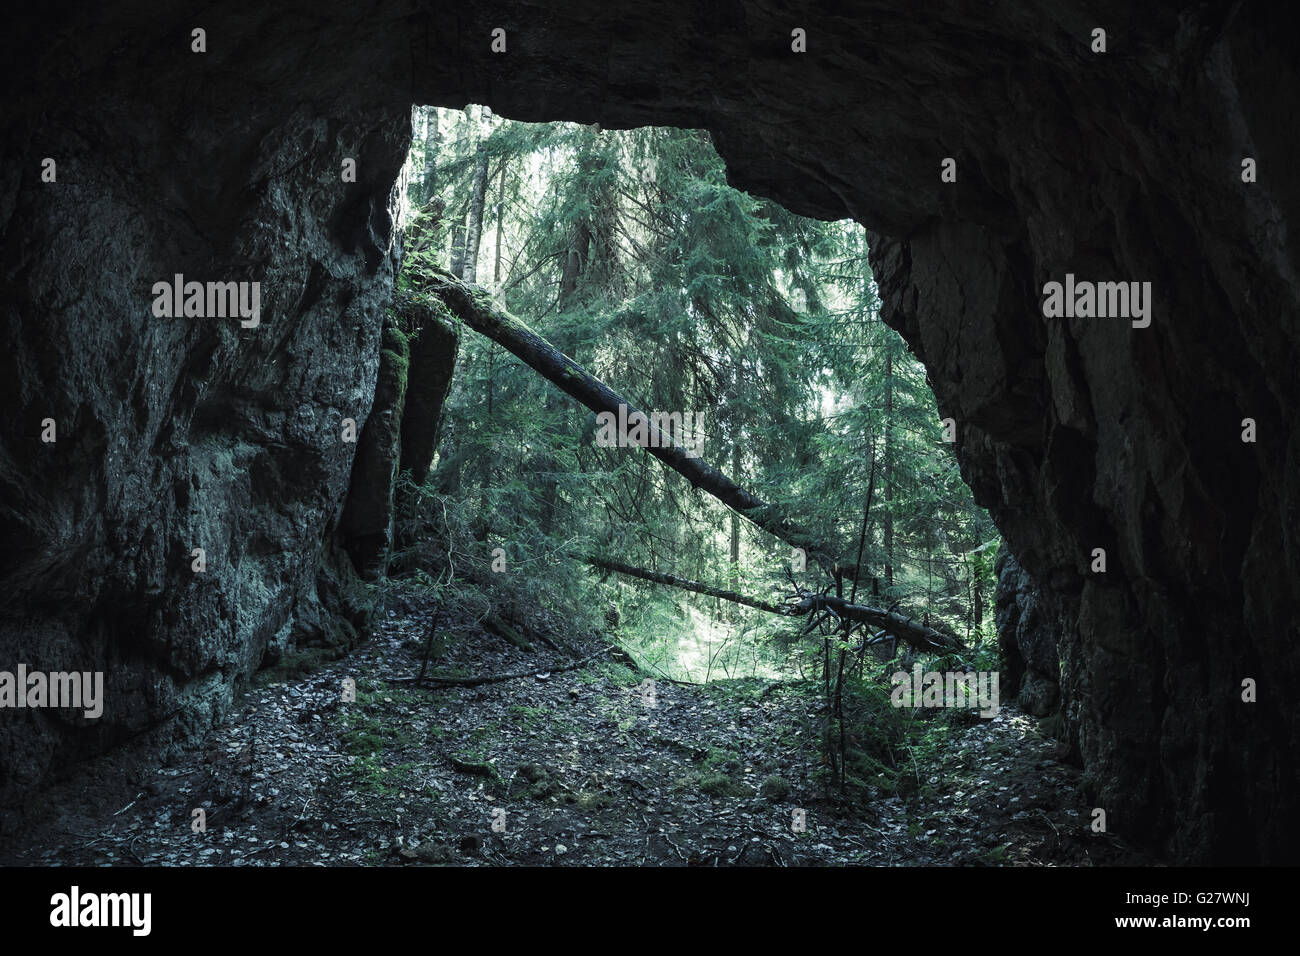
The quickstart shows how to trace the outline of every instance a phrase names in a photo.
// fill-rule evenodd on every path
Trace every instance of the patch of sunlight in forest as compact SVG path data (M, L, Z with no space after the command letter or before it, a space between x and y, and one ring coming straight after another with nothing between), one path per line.
M711 610L704 612L688 606L689 627L683 627L676 637L675 646L676 664L688 675L687 679L699 681L756 676L769 677L779 676L779 672L767 662L765 653L758 647L753 629L746 631L725 619L719 619Z
M772 657L770 650L761 638L763 632L754 628L752 616L742 615L735 621L719 616L715 607L707 605L702 608L687 604L680 619L664 626L636 628L635 633L626 635L627 642L638 657L664 676L697 682L752 677L775 679L789 676Z

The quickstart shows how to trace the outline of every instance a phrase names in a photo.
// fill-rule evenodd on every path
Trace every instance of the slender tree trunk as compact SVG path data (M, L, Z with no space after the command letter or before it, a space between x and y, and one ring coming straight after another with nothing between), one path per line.
M575 225L569 250L561 276L557 310L562 313L567 310L577 293L579 282L589 263L592 234L588 220L584 217ZM542 477L540 526L544 534L549 534L553 531L558 498L558 484L553 475L556 469L556 462L547 454L540 459L540 469L546 474ZM560 404L553 390L548 390L544 407L545 419L548 423L560 412ZM578 181L581 187L588 158L585 152L578 160Z
M740 517L733 511L730 515L730 557L731 585L732 589L738 589L740 585L739 569L740 565ZM740 480L742 473L741 449L738 436L733 436L732 470L735 480ZM737 616L733 608L730 617L734 622Z
M419 149L418 156L412 163L412 181L408 187L408 194L414 206L418 207L423 204L425 195L425 169L428 146L428 112L424 106L412 106L412 150Z
M506 164L503 160L499 182L498 194L493 287L499 291L501 278L504 195L506 171ZM494 359L496 342L489 342L487 382L487 418L491 419L493 411L494 389Z
M892 341L888 341L885 366L885 415L883 469L883 494L885 505L883 517L884 544L886 557L884 575L887 587L892 587L894 583L894 527L892 503L893 499L893 472L892 439L893 409L893 368Z
M424 161L421 176L422 191L421 196L421 204L427 204L436 191L436 163L438 154L441 148L441 135L438 110L430 106L426 111L426 135Z
M969 644L972 629L974 624L974 581L968 558L963 555L963 566L967 573L967 624L966 639Z
M414 205L420 207L426 205L435 192L435 175L437 155L441 145L438 112L435 107L418 107L414 123L416 139L421 149L420 157L416 164L415 174Z
M557 465L547 447L540 457L538 463L543 473L542 480L540 526L543 533L549 535L554 530L558 499L558 483L554 475ZM545 419L548 423L562 411L560 402L553 389L548 389L545 404ZM551 439L549 424L542 432L542 440L549 443Z
M584 271L589 257L592 235L589 223L584 219L576 223L560 283L559 301L561 312L566 304L576 293L579 278Z
M478 264L482 238L482 230L488 184L488 157L485 146L487 122L490 114L486 106L480 106L477 123L474 128L475 152L475 167L471 187L464 243L464 260L460 275L466 283L477 283ZM477 521L483 530L483 541L491 535L494 515L487 506L487 490L496 480L497 468L495 463L488 465ZM494 381L493 382L495 348L489 345L487 391L487 406L488 428L492 428ZM499 261L495 268L499 274Z
M469 204L467 199L456 214L451 226L450 272L460 278L464 270L466 248L465 243L465 221Z
M495 260L493 278L493 287L499 296L502 278L501 272L502 264L502 243L505 197L505 188L507 168L507 162L503 159L501 165L498 192L497 213L495 243Z
M593 566L651 582L674 587L776 614L785 614L784 609L776 604L744 595L729 589L717 588L707 584L667 574L639 568L609 559L592 556L572 555Z
M465 257L461 276L465 282L473 283L477 282L477 266L481 241L483 218L487 186L488 170L488 156L486 151L482 125L486 123L488 113L486 107L480 109L480 127L477 133L478 140L476 148L475 170L471 188L471 199L465 238Z
M895 556L894 547L893 487L894 465L892 436L894 407L893 370L894 339L892 331L884 325L883 318L878 316L885 347L884 394L884 438L881 462L881 473L884 508L881 522L885 555L884 577L886 588L892 588L894 581ZM871 300L870 270L863 270L862 302L866 303ZM862 236L861 254L864 262L867 256L866 240Z

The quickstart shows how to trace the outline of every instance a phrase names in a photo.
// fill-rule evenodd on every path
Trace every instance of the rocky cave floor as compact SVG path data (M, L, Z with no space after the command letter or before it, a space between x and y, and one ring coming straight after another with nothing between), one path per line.
M23 827L20 845L0 849L0 863L9 865L156 866L564 865L769 866L840 865L1108 865L1152 862L1114 836L1092 833L1076 770L1054 760L1055 743L1038 732L1036 720L1005 703L995 717L974 723L927 765L913 761L915 783L906 797L879 794L852 807L815 781L817 706L791 685L749 679L693 686L656 682L653 708L640 692L639 678L594 644L575 655L596 654L582 667L552 646L526 650L465 623L437 673L461 676L530 673L526 677L472 687L416 687L428 610L390 615L373 638L348 656L308 672L266 670L206 743L133 783L117 772L124 806L88 813L69 787L46 798L43 821ZM357 702L341 703L343 681L355 679ZM206 827L195 833L193 810L202 808ZM797 809L805 811L805 832L793 830Z

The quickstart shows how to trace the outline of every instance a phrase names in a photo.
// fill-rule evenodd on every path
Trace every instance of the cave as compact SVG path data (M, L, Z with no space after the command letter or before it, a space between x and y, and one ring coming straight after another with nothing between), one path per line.
M230 710L233 687L287 647L351 648L367 630L366 612L344 522L355 449L337 440L338 421L368 421L380 382L381 323L402 249L390 197L411 141L411 106L483 104L509 119L707 129L735 185L806 216L863 223L887 320L925 365L942 415L953 420L963 476L1007 540L1017 611L1032 606L1036 634L1020 665L1057 684L1069 749L1114 829L1177 862L1294 863L1300 839L1296 767L1300 720L1282 692L1300 678L1300 604L1299 250L1287 227L1300 202L1289 117L1300 85L1296 42L1281 6L1245 3L941 5L921 16L899 4L872 1L787 11L761 2L349 3L231 4L194 13L147 1L123 6L13 12L0 45L11 95L1 109L0 235L5 259L0 360L0 663L105 673L103 718L8 712L0 723L0 801L8 828L22 828L21 804L92 760L139 761L199 739ZM257 282L261 322L158 317L155 282ZM1147 324L1085 313L1047 317L1043 297L1066 278L1146 287Z

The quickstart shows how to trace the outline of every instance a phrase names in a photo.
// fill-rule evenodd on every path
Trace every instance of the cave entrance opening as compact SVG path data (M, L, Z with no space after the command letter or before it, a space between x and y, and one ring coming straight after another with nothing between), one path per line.
M390 330L408 348L407 387L414 394L431 374L450 376L434 431L418 461L401 461L392 572L416 576L445 599L478 601L484 612L524 631L527 616L553 611L614 633L639 662L677 680L807 675L827 665L827 642L808 638L812 614L774 615L804 595L821 595L895 614L955 638L972 652L991 643L996 531L963 482L920 363L881 318L863 230L853 221L823 222L794 215L776 203L733 189L707 132L667 127L612 131L572 123L515 123L474 104L462 110L416 107L412 148L397 188L404 252ZM906 636L879 626L848 627L843 613L819 628L847 626L860 673L895 656L911 664ZM704 472L649 454L660 440L684 449ZM586 378L619 400L619 416L582 397ZM451 280L465 284L467 307L430 292ZM418 345L469 325L440 351ZM553 349L552 368L524 332ZM644 435L626 411L644 409ZM845 564L861 568L856 581L841 572ZM448 555L460 585L449 589Z

